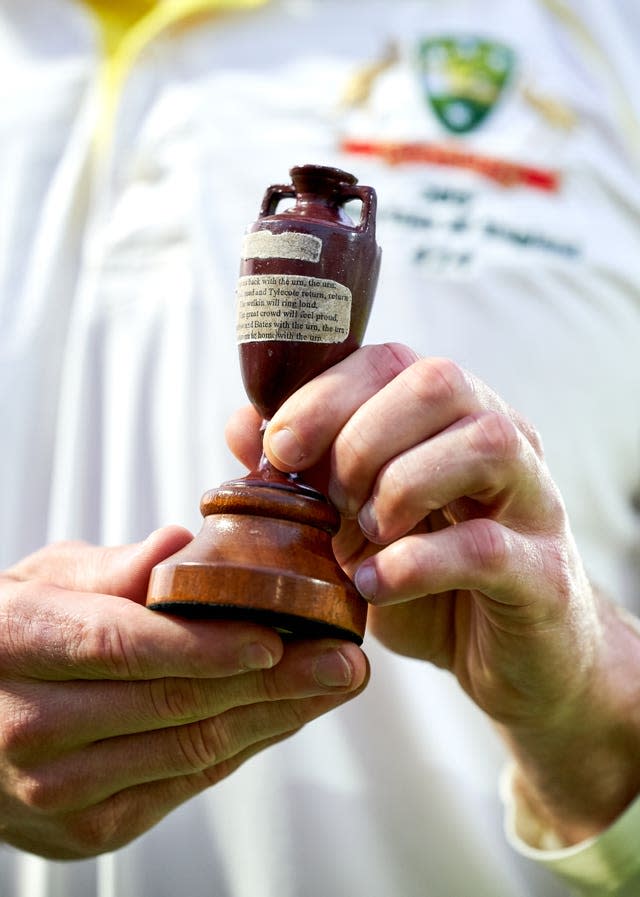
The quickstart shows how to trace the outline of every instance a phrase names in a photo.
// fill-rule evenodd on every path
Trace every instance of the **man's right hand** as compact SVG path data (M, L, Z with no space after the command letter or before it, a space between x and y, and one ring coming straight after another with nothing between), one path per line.
M150 611L143 606L151 567L183 546L192 535L173 526L154 533L142 543L114 548L100 548L82 543L61 543L39 550L0 575L0 839L22 849L54 859L81 858L116 849L154 825L174 807L227 776L255 753L297 731L305 724L356 695L365 684L368 673L367 659L355 645L330 640L283 645L275 631L248 623L188 621Z

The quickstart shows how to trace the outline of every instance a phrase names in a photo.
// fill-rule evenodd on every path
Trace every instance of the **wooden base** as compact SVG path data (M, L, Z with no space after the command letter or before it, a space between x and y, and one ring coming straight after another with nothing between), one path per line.
M243 480L233 481L205 494L200 505L204 518L202 530L189 545L153 568L146 605L152 609L189 617L249 620L274 627L286 638L341 638L361 644L365 630L367 605L334 559L331 541L339 526L339 515L333 506L317 491L286 481L266 482L251 476Z

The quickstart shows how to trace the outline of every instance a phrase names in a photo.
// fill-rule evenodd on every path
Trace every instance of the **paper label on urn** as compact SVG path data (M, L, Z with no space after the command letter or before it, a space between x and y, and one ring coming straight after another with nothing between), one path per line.
M349 336L352 298L351 292L347 287L332 280L298 275L257 274L240 277L238 283L237 340L239 344L256 341L335 343L343 342Z
M284 258L316 263L320 260L322 249L322 241L319 237L307 233L287 231L280 233L273 233L267 229L246 234L243 241L242 254L242 259L260 258L258 259Z

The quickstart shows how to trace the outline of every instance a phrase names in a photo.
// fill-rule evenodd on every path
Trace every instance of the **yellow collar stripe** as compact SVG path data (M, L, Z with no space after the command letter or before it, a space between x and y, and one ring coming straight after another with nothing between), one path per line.
M119 46L125 34L149 14L156 5L155 0L113 0L85 0L85 4L92 10L96 17L102 34L103 48L107 57L115 56Z
M177 23L198 15L252 9L263 5L269 0L84 0L96 16L101 30L105 57L101 77L101 111L96 134L98 147L104 148L108 144L114 117L125 80L142 50L165 29Z

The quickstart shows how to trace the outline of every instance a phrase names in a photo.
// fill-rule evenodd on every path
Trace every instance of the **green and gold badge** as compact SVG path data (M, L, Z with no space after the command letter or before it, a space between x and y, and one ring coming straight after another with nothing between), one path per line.
M427 38L419 44L418 62L426 97L439 120L448 131L458 134L466 133L476 128L486 118L498 101L514 70L515 56L512 50L503 44L475 37L451 37Z

